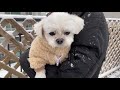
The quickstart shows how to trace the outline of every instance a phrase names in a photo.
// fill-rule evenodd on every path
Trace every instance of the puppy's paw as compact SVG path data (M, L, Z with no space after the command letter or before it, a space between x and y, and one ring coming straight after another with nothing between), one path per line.
M46 75L44 74L36 74L35 78L46 78Z
M45 71L46 70L39 70L41 71L37 71L35 77L36 78L46 78Z

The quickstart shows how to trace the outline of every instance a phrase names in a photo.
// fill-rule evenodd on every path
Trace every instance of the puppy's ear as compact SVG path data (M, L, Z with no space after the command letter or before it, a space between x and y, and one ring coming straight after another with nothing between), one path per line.
M33 28L37 36L40 36L42 38L43 37L42 32L43 34L43 24L41 20L40 22L38 22L35 24L34 24Z
M84 20L78 16L76 15L71 15L73 20L76 27L75 31L74 29L74 34L78 34L84 27Z

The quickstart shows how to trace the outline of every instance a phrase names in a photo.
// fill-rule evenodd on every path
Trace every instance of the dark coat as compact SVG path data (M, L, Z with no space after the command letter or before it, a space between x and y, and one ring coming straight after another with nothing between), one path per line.
M109 37L108 31L108 27L103 13L99 12L73 12L71 13L76 14L83 18L85 22L85 26L83 30L77 35L75 37L74 43L73 43L69 54L69 58L58 67L54 66L46 66L46 73L48 78L53 78L57 77L62 78L97 78L99 74L100 70L104 60L105 60L106 52L108 44L108 35Z
M77 35L75 35L75 39L71 47L70 53L69 54L69 58L64 62L57 67L58 66L52 65L54 66L48 65L46 65L46 72L47 78L98 78L99 73L104 60L105 60L106 52L108 45L109 37L108 39L109 34L108 31L108 27L103 13L101 12L73 12L71 13L76 14L83 18L85 21L85 26L83 30ZM29 68L29 64L27 60L27 55L28 57L29 50L22 55L20 59L20 63L26 73L32 78L36 75L35 74L34 70L33 70Z

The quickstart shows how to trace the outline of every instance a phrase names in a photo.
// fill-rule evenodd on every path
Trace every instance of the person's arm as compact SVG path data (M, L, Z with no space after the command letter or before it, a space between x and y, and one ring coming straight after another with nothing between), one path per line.
M75 36L75 40L73 44L72 45L70 52L69 59L62 63L60 67L59 68L58 73L58 77L61 78L92 78L97 71L99 75L100 69L101 67L105 57L108 43L108 29L105 18L103 14L104 13L98 12L86 12L85 14L84 12L83 18L85 21L85 26L83 30L77 35ZM98 76L97 74L96 76Z

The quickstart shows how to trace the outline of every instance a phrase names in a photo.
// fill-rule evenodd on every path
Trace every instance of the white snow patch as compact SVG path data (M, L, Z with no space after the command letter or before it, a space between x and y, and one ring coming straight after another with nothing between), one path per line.
M25 18L28 19L32 19L34 18L30 15L29 15Z
M13 18L32 18L30 17L37 19L45 18L47 16L39 16L27 15L10 15L4 14L0 14L0 18L10 19Z
M88 16L89 18L91 15L91 13L89 13Z
M118 66L104 73L99 75L99 78L105 78L103 77L112 78L118 78L119 77L120 79L120 66Z
M16 71L21 72L21 67L19 66L16 70ZM11 63L11 67L14 68L14 67L16 64L17 63L13 63L12 65Z
M9 72L3 69L1 69L0 72L0 78L4 78L5 76L5 75Z
M73 63L71 63L70 66L73 67L74 67Z
M0 78L4 78L5 76L5 75L9 72L3 69L1 69L0 72ZM21 73L24 73L22 72L21 71L21 67L20 66L15 70ZM15 63L13 63L13 65L12 63L10 67L13 68L15 68L13 67L17 64ZM12 74L13 77L11 78L17 78L17 76L13 75ZM9 65L8 64L8 66L9 66ZM22 71L23 71L23 70L22 69Z

